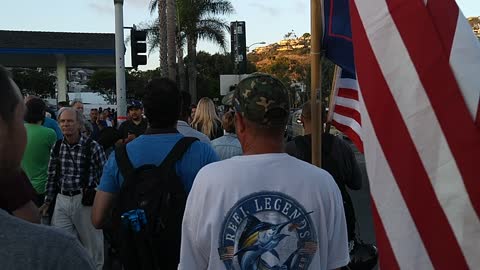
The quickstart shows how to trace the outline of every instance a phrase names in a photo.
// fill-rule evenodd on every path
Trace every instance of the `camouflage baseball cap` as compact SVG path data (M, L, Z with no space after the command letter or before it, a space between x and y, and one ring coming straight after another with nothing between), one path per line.
M287 88L283 84L281 81L268 74L258 73L253 73L253 74L239 82L236 88L233 92L232 102L236 111L241 113L246 118L251 121L262 125L274 127L286 125L290 108Z

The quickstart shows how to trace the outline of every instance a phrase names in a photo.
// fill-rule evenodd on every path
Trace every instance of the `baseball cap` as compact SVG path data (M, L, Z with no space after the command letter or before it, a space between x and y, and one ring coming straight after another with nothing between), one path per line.
M134 100L132 101L130 101L127 107L127 111L134 108L137 109L142 109L143 107L142 103L140 101Z
M242 113L245 118L255 123L271 127L285 126L287 122L290 108L288 90L280 80L268 74L260 73L253 73L248 77L239 82L235 90L230 93L230 96L225 97L223 100L231 103L236 112Z

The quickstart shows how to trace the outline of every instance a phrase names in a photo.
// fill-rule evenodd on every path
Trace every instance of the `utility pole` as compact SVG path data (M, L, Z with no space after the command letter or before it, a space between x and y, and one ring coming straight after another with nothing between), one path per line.
M119 125L127 119L126 114L126 90L125 67L125 57L124 34L123 7L124 0L114 0L115 10L115 40L116 74L117 114L117 120Z

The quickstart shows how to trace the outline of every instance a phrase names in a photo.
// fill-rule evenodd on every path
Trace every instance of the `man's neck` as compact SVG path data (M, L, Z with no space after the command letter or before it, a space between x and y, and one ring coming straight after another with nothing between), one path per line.
M284 146L282 142L281 141L271 140L255 140L253 143L249 144L242 145L242 148L244 152L243 155L255 155L259 154L278 153L284 153Z
M76 134L67 136L65 134L65 140L70 144L75 144L79 143L81 136L80 134Z

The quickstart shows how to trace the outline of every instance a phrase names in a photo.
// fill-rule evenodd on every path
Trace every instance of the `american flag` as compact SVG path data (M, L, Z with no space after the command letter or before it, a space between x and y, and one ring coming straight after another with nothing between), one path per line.
M329 122L331 122L333 126L350 138L360 151L363 152L363 143L361 137L361 121L359 97L359 86L355 75L339 68L336 80L333 97L334 97L333 108L331 108L332 113L329 116Z
M373 205L377 241L381 269L478 269L480 265L480 175L478 169L480 163L476 157L480 152L480 45L454 0L350 0L351 29L354 51L356 72L360 86L359 105L361 117L361 131ZM328 20L327 10L324 19Z

